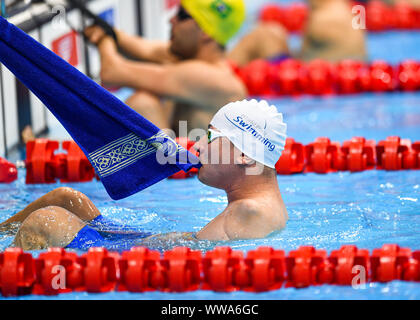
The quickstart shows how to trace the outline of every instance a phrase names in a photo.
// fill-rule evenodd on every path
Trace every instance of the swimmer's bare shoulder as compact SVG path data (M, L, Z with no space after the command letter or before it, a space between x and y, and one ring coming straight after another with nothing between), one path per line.
M282 210L277 210L279 206L276 202L268 201L266 203L265 199L245 199L234 203L233 202L226 214L224 221L224 228L226 234L230 240L251 239L263 238L275 231L283 229L286 223L287 217L283 214Z
M263 219L260 214L261 210L261 206L256 200L250 199L245 199L231 202L226 209L209 223L200 231L197 234L197 238L215 241L220 241L242 239L247 239L264 237L266 234L260 231L260 227L258 224L259 220Z
M203 241L215 238L213 234L220 234L220 230L211 230L214 229L224 229L225 233L230 233L229 239L237 239L242 235L246 238L244 231L247 225L251 226L255 221L252 220L258 220L259 206L257 201L249 199L245 200L237 201L230 205L217 217L210 222L203 230L199 232L199 237L196 233L190 232L174 232L170 233L153 235L141 240L142 244L159 242L164 241L172 242L175 241ZM226 238L215 239L212 241L220 241L227 240ZM225 222L220 221L221 217ZM258 234L255 238L261 237ZM220 225L218 221L222 222Z

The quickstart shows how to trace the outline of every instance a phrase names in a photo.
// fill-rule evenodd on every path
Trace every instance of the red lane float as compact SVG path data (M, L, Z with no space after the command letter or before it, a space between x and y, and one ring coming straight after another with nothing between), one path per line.
M281 288L285 279L285 255L283 250L275 250L269 247L261 247L256 250L249 251L246 259L241 251L234 251L229 247L220 247L208 252L203 260L203 283L201 289L206 290L212 290L218 292L231 292L240 290L248 292L262 292L274 290Z
M142 292L154 291L158 288L163 287L164 279L163 272L163 268L160 263L160 252L141 247L136 247L128 251L122 253L122 257L119 262L120 272L120 284L117 291Z
M272 85L272 90L273 94L297 96L299 94L303 91L302 86L301 75L300 71L301 71L303 65L300 61L292 59L288 59L283 62L277 65L272 67L273 70L271 79ZM245 81L243 82L246 84L248 83Z
M63 149L67 150L66 165L66 173L60 176L60 182L86 182L91 181L95 176L95 172L92 166L89 161L80 148L74 141L64 141L62 145Z
M381 60L374 61L370 64L366 64L359 61L349 60L344 60L335 64L318 59L309 62L305 62L294 59L287 59L279 63L271 63L265 60L259 59L251 62L241 68L237 67L235 71L247 87L250 96L257 96L278 97L282 96L311 95L321 96L335 94L356 94L364 92L370 92L413 91L420 90L420 62L412 60L407 60L394 67Z
M54 141L45 139L37 139L27 143L27 150L26 169L27 167L26 183L31 184L56 183L58 178L62 183L75 182L88 182L93 180L97 176L94 169L87 158L77 144L73 141L64 141L61 146L68 153L56 153L60 145L58 141ZM186 173L182 171L175 174L170 178L174 179L185 179L193 176L198 173L198 169L194 168ZM177 142L191 152L195 153L192 149L194 143L185 138L176 138Z
M389 9L387 5L381 1L373 0L368 3L366 7L366 25L368 30L375 32L383 31L389 28L392 24L392 14Z
M26 184L45 183L55 183L55 172L56 162L54 158L54 152L58 149L59 145L58 141L53 141L45 139L39 139L32 141L28 142L26 148Z
M396 76L399 88L403 91L417 91L420 87L420 64L413 60L406 60L398 65L397 74Z
M340 285L351 285L355 275L354 268L356 266L365 268L363 270L369 270L369 251L365 249L359 249L353 245L346 245L348 246L343 246L338 250L333 250L330 255L329 260L333 266L334 270L334 279L333 283Z
M239 76L247 87L248 94L252 96L267 96L275 94L272 90L273 80L276 76L276 67L270 64L267 60L258 59L251 62L245 66L241 68L240 67Z
M286 259L287 279L286 287L293 287L300 288L307 287L311 285L317 285L325 283L332 283L333 280L330 268L330 264L327 260L327 252L324 250L317 250L311 246L303 246L297 250L291 251Z
M383 92L392 91L395 87L396 89L395 80L393 77L393 69L387 62L381 60L373 61L369 68L370 76L370 86L367 87L370 88L370 91L377 92ZM364 90L367 91L369 90Z
M420 169L420 142L416 142L412 144L410 140L397 137L388 137L385 141L381 141L376 145L374 140L367 140L362 137L355 137L341 145L337 142L331 142L329 138L321 137L304 147L290 138L286 142L285 149L276 166L277 174L290 174L303 172L307 173L312 172L323 174L341 171L357 172L374 169L383 170L411 170Z
M185 247L179 247L165 252L161 263L165 280L161 289L165 292L178 292L197 291L200 285L201 273L201 251L194 251Z
M411 267L409 262L414 262L411 258L411 250L408 248L400 248L397 244L385 245L382 248L373 250L371 258L371 263L372 281L387 282L395 280L408 280L413 278L416 279L416 272Z
M259 20L267 22L275 22L283 25L288 31L293 32L299 32L303 30L308 14L308 10L306 5L298 3L292 3L289 7L270 4L263 7L262 11L261 9Z
M355 137L341 145L337 142L332 142L326 137L321 137L305 146L291 138L287 138L284 150L275 167L278 174L285 175L313 172L323 174L341 171L357 172L374 169L383 170L415 170L420 169L420 141L412 143L409 139L402 139L398 137L390 137L376 144L374 140L367 140L362 137ZM84 182L91 181L95 176L94 169L77 145L73 142L68 141L63 143L63 147L67 150L67 154L54 152L58 149L58 142L43 139L39 139L29 143L27 149L28 157L26 161L27 169L26 183L30 184L41 183L55 183L57 178L62 182ZM9 183L17 179L16 166L0 158L0 182ZM169 178L173 179L184 179L192 177L198 173L198 169L193 169L187 173L180 171ZM177 142L193 153L193 142L185 138L177 138ZM2 169L7 170L7 178L1 181Z
M76 289L76 291L84 291L92 293L96 293L107 292L115 290L119 276L119 270L118 265L119 255L116 253L111 253L103 248L93 248L87 253L78 258L77 263L83 268L81 286Z
M306 152L307 160L305 172L326 173L336 172L339 168L339 160L338 153L340 150L340 146L338 142L331 142L329 138L321 137L316 139L314 143L310 143L310 144L306 146Z
M285 252L282 250L275 250L270 247L261 247L256 250L249 251L244 263L247 265L250 282L248 286L243 289L244 291L253 292L262 292L276 290L281 288L286 278Z
M306 157L305 148L302 144L298 143L292 138L287 138L286 141L285 147L280 158L275 167L278 174L289 174L302 173L304 169L305 165L305 159Z
M67 252L61 248L53 248L45 252L41 253L35 262L36 276L36 281L32 293L36 295L54 295L71 292L82 286L82 269L81 265L77 263L78 255L72 252Z
M34 261L31 254L25 253L20 249L14 248L10 248L1 253L0 254L0 287L2 295L6 297L24 295L30 294L35 281L35 274Z
M15 165L0 157L0 183L10 183L16 180L17 180L18 174L18 173L17 169Z
M202 256L201 252L184 247L179 247L165 252L162 257L159 252L140 247L135 247L121 254L110 252L103 248L93 248L79 257L75 252L52 248L40 254L37 259L19 249L8 249L0 255L0 291L3 296L9 297L33 294L38 295L55 295L72 292L82 292L97 293L114 291L138 292L158 291L165 292L185 292L199 290L211 290L217 292L230 292L240 290L250 292L263 292L288 287L302 288L315 285L359 285L362 278L368 282L387 282L395 280L420 282L420 251L412 251L408 248L401 248L395 244L388 244L379 249L374 249L370 255L367 249L359 249L353 245L346 245L337 250L333 250L328 257L326 250L318 250L311 246L304 246L285 254L284 250L277 250L270 247L263 247L249 251L246 258L242 251L235 251L228 247L218 247Z
M418 159L418 151L412 148L411 141L407 139L400 139L400 137L389 137L384 141L380 141L376 147L377 153L377 168L381 170L392 170L413 169L418 168L417 157Z
M91 181L95 176L95 171L82 151L74 141L65 141L62 146L68 153L56 153L60 145L58 141L54 141L45 139L37 139L27 143L26 168L27 168L26 179L26 184L55 183L58 178L63 182L82 182Z
M420 169L420 142L416 142L412 144L412 150L414 154L414 158L417 160L415 161L416 165L415 168Z
M246 272L246 266L244 262L244 257L242 251L235 251L228 247L218 247L211 251L207 251L203 260L203 273L204 271L202 290L211 290L217 292L231 292L240 290L243 287L249 282L248 276Z
M384 2L377 0L373 0L368 3L366 7L366 21L368 31L378 32L395 29L396 30L418 30L420 26L417 19L420 11L410 7L408 4L400 2L392 6L387 6Z
M334 89L333 85L335 81L336 73L334 66L330 63L319 59L315 59L303 65L299 73L300 79L300 85L302 89L302 94L319 95L329 95L333 93Z
M278 5L274 4L269 4L264 6L260 12L260 14L259 18L261 21L272 22L276 22L282 24L283 24L285 19L284 14L284 8Z
M398 3L392 6L388 5L381 1L377 0L371 0L365 5L356 1L353 2L353 5L360 5L365 7L366 15L366 26L368 31L373 32L380 32L388 30L416 30L420 29L420 10L416 10L405 3ZM293 4L285 6L270 4L263 7L260 13L260 21L280 23L290 32L302 32L308 19L309 9L306 4Z
M376 162L376 146L374 140L367 140L362 137L355 137L348 141L344 142L341 148L342 153L343 157L343 163L342 170L347 170L353 172L357 172L361 171L374 169Z
M363 82L367 79L366 75L367 73L366 68L363 63L357 61L349 60L343 60L337 64L336 69L336 89L339 94L353 94L360 93L368 85Z
M403 170L420 168L420 141L412 144L410 140L397 137L389 137L384 141L380 141L375 147L375 142L361 137L356 137L344 142L342 146L337 142L331 142L327 137L322 137L305 146L291 138L287 139L284 151L276 165L276 169L279 174L290 174L306 172L326 173L340 171L346 171L355 172L374 169L375 165L378 170ZM26 161L27 170L26 184L45 183L54 183L58 177L61 182L85 182L90 181L96 176L93 168L78 146L73 142L67 141L63 143L63 147L67 150L67 154L54 152L58 149L58 142L43 139L39 139L28 143L27 151L28 157ZM17 179L17 173L16 166L0 158L0 182L10 183ZM196 175L198 170L194 169L187 173L181 171L170 178L174 179L185 179ZM194 143L186 139L177 138L177 142L191 151Z

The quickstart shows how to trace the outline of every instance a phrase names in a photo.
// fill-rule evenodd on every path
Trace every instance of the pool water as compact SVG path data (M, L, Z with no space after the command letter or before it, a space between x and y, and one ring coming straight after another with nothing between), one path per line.
M289 252L303 245L312 245L319 249L334 250L345 244L352 244L371 250L390 242L413 249L420 249L420 170L390 172L373 170L359 173L305 174L278 176L278 181L290 218L285 229L264 239L212 243L205 241L197 243L186 242L166 243L148 243L149 248L163 251L182 244L204 252L220 245L229 245L234 249L246 252L262 246L269 246ZM389 94L369 94L346 96L285 98L269 101L281 111L288 126L288 135L297 141L306 144L323 135L341 143L355 136L360 136L378 141L394 135L420 142L420 93L393 93ZM106 217L135 229L156 234L172 232L197 232L224 209L227 203L225 192L202 185L196 178L185 180L166 180L126 199L117 202L110 199L100 182L68 184L86 194ZM53 297L27 296L18 299L180 299L253 299L420 299L420 284L396 281L387 284L371 283L364 289L357 289L327 285L302 289L284 288L276 291L257 294L240 292L226 294L202 291L180 294L171 294L156 292L142 294L120 293L94 294L74 293ZM420 33L406 33L390 32L367 37L371 60L381 58L394 64L409 57L419 59ZM9 185L0 185L0 221L4 220L25 207L30 202L59 186L61 184L28 186L24 184L25 170L20 169L19 180ZM12 244L13 237L0 234L0 252Z
M185 245L204 252L218 245L228 245L237 250L248 251L264 245L283 249L288 252L302 245L311 245L329 252L345 244L352 244L371 250L387 243L394 243L413 249L420 249L420 170L390 172L374 170L358 173L341 172L324 175L316 174L302 174L278 177L279 184L290 218L285 229L264 239L213 243L205 241L198 243L183 242L169 243L147 243L150 248L162 251L180 245ZM342 142L354 136L361 136L378 141L394 134L420 142L420 94L409 94L395 93L382 95L365 95L344 97L285 99L270 101L282 111L289 128L288 135L305 144L313 141L317 136L328 136L334 141ZM156 234L183 231L198 231L225 208L227 201L224 192L203 185L195 178L187 180L167 180L131 197L117 202L110 199L100 182L69 184L89 196L102 213L116 222ZM111 293L102 295L70 294L62 298L104 299L116 297L120 299L320 299L357 299L420 298L420 283L393 282L389 284L371 284L365 290L331 286L326 286L296 290L291 288L260 294L242 293L224 294L202 291L185 294L173 294L151 293L143 294ZM47 192L61 184L28 186L24 184L25 171L20 169L18 181L9 185L0 185L0 220L4 220ZM12 242L12 237L3 235L0 239L0 250L7 248Z

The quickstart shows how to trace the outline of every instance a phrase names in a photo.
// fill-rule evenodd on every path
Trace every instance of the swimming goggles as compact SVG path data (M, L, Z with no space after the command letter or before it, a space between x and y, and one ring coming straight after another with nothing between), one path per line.
M207 132L208 144L212 143L214 140L220 137L225 137L227 136L222 133L209 128Z

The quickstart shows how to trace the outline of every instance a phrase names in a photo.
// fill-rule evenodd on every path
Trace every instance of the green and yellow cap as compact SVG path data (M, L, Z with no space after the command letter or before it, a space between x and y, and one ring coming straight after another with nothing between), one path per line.
M239 30L244 22L246 13L244 1L242 0L181 0L181 5L194 19L205 33L214 39L215 41L224 46Z

